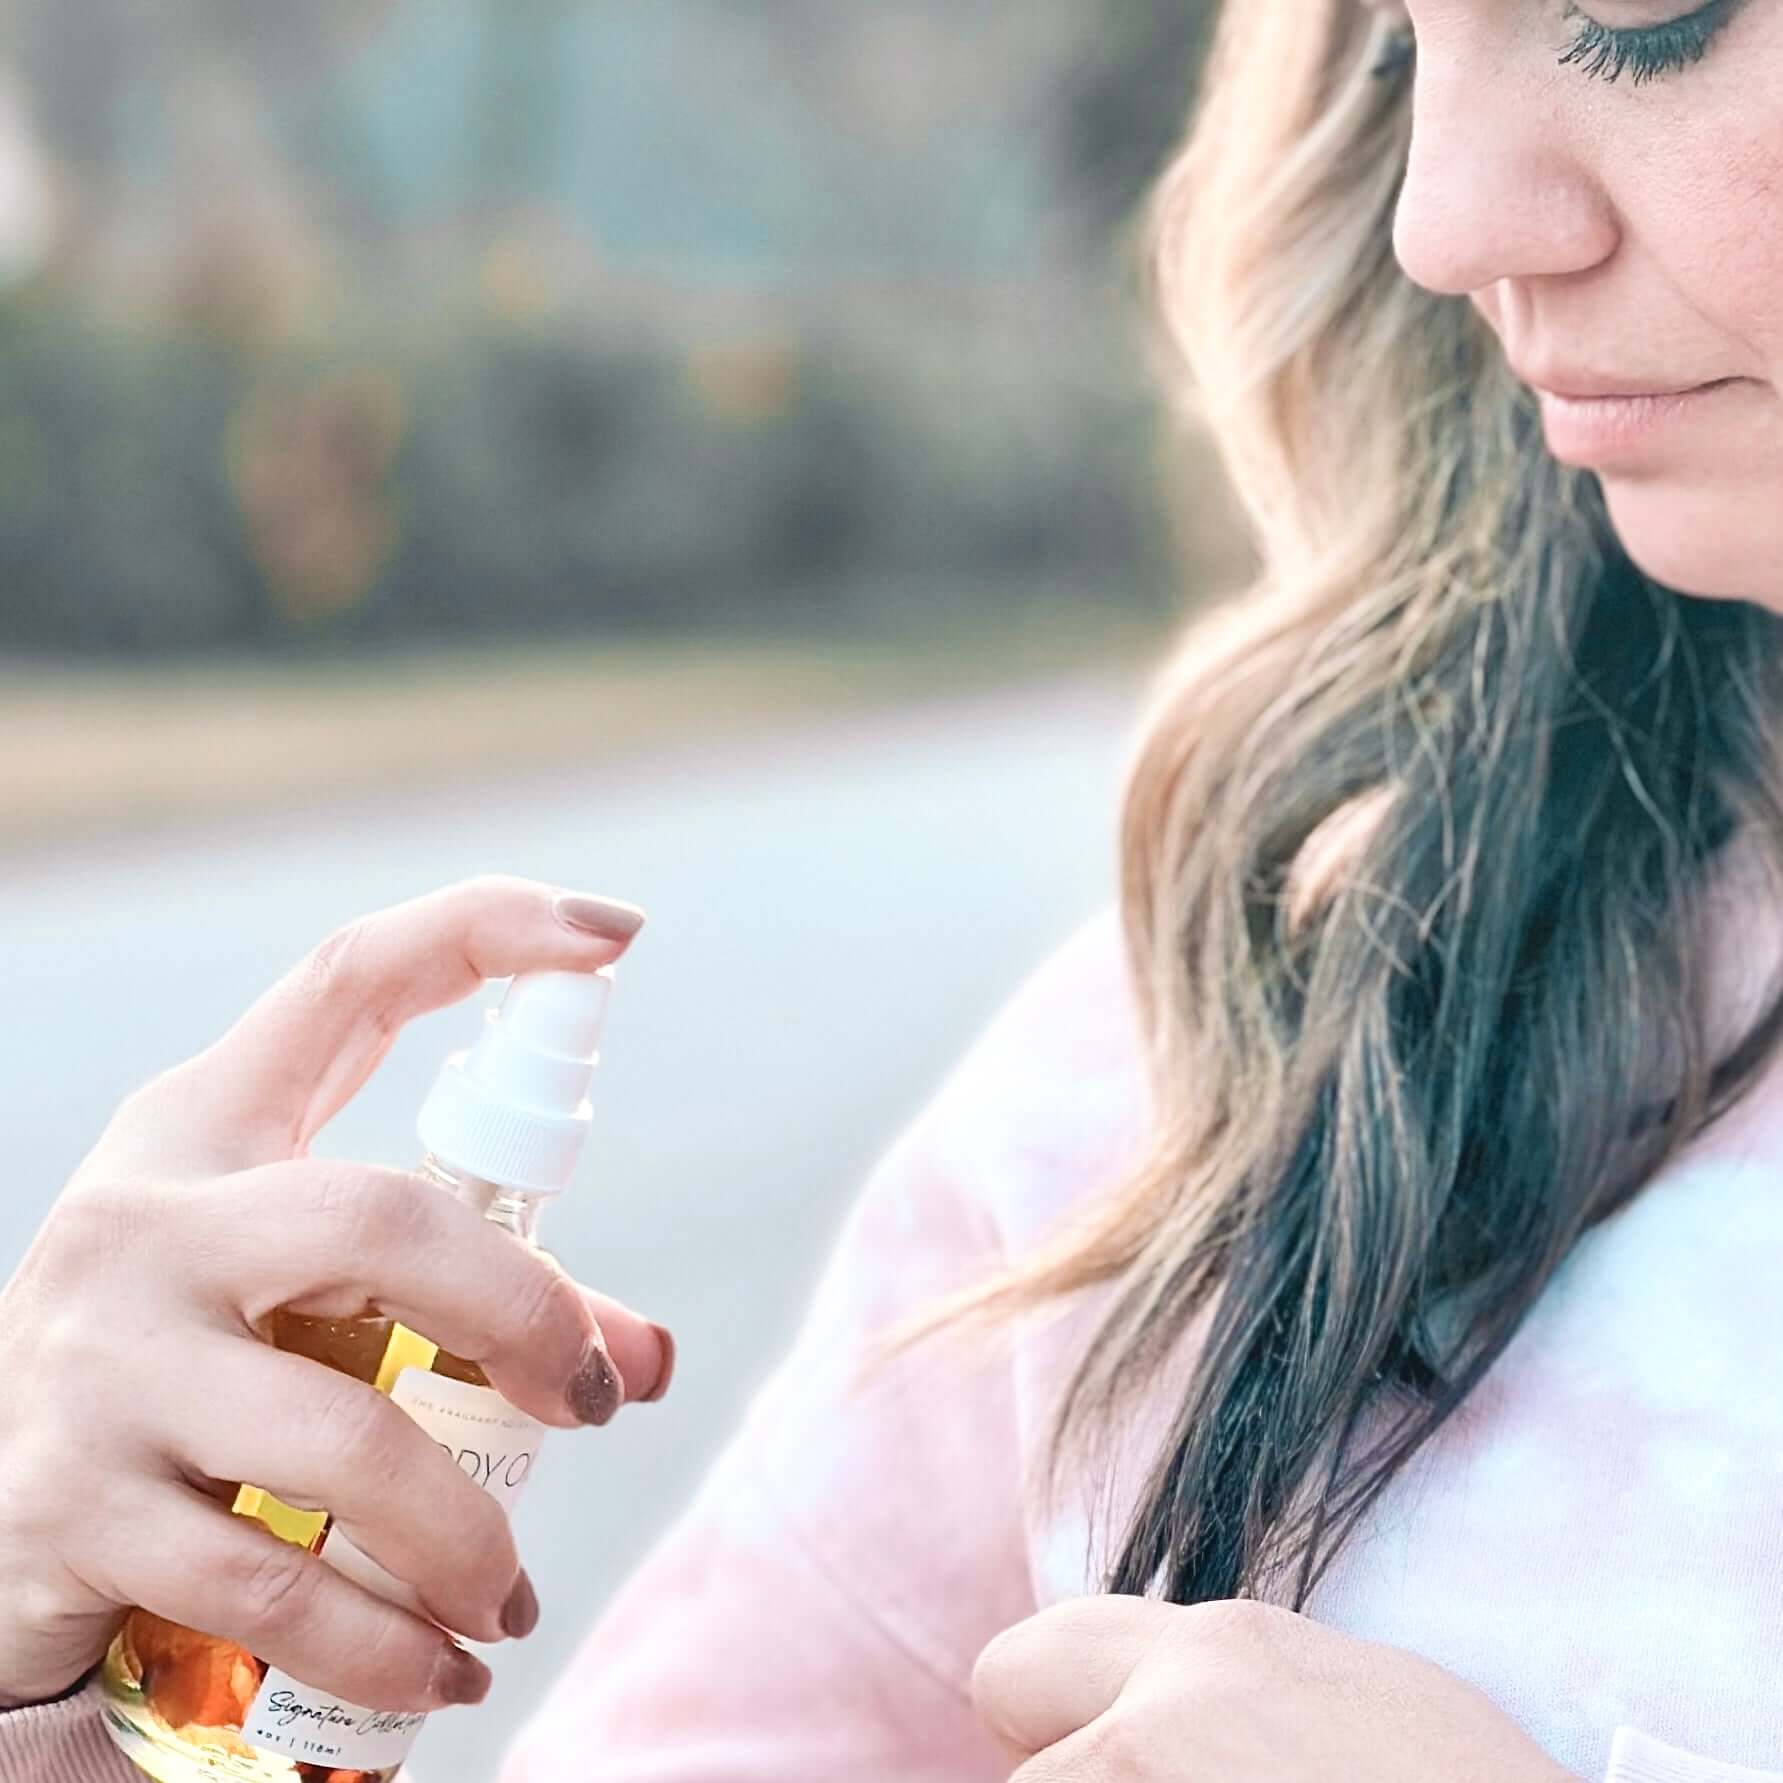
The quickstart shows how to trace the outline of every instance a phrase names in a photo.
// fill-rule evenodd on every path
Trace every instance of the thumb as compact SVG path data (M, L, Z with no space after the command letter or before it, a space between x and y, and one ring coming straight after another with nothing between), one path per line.
M1126 1595L1075 1599L1048 1608L994 1637L979 1656L970 1682L977 1712L1018 1763L1070 1737L1110 1709L1175 1613L1175 1606Z

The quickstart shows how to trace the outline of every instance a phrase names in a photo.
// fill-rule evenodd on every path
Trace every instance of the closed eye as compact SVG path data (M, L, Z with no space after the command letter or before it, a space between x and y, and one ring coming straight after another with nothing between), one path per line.
M1586 14L1569 0L1566 16L1579 24L1573 44L1558 58L1561 65L1576 65L1587 75L1613 82L1627 69L1636 85L1700 61L1738 6L1739 0L1712 0L1695 11L1657 26L1632 29L1612 29Z

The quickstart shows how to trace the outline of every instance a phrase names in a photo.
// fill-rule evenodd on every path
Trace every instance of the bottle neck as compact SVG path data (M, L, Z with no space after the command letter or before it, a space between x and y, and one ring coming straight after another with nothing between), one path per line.
M429 1152L415 1173L470 1207L486 1219L530 1245L537 1246L537 1225L540 1211L546 1197L528 1194L456 1169Z

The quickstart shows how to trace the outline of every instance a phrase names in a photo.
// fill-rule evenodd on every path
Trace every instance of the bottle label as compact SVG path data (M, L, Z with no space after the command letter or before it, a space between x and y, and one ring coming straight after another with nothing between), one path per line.
M338 1769L379 1771L404 1761L425 1720L424 1712L370 1710L307 1685L270 1666L245 1719L242 1737L255 1746L296 1759ZM488 1389L412 1366L401 1369L389 1394L477 1484L510 1512L531 1474L545 1427ZM353 1544L339 1529L331 1529L323 1540L320 1557L369 1591L423 1615L417 1594Z

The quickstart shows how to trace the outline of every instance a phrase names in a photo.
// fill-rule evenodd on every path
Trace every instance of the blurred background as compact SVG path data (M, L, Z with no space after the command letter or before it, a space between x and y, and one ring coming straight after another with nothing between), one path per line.
M547 1615L479 1711L440 1717L415 1755L426 1783L482 1780L592 1613L673 1514L795 1327L823 1251L871 1163L1028 969L1113 895L1113 819L1138 688L1184 613L1249 563L1210 449L1163 416L1147 358L1136 210L1185 120L1211 8L1200 0L498 0L0 0L0 961L12 1008L0 1055L21 1155L0 1225L5 1270L128 1088L202 1045L332 926L470 872L513 871L643 902L651 919L619 973L587 1176L545 1233L571 1267L677 1329L682 1355L675 1392L590 1439L557 1438L518 1516ZM422 1019L315 1151L411 1162L414 1114L441 1057L476 1027L469 1005Z

